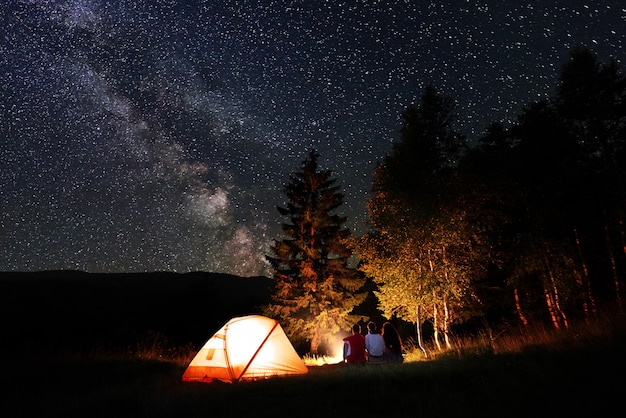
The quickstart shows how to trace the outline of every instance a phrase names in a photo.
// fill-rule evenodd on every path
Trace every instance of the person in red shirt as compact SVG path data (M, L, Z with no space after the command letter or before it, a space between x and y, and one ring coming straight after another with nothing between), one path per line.
M343 339L344 343L343 357L345 363L352 364L362 364L366 363L365 337L361 333L361 326L357 323L352 328L352 335Z

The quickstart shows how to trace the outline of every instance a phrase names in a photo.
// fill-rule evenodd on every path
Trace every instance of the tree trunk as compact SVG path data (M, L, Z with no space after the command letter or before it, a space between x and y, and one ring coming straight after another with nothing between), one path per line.
M617 305L621 313L624 313L624 305L622 301L622 293L616 276L615 281L615 292L616 292L615 296L617 299ZM622 239L622 251L625 256L626 254L626 241L624 238L624 222L620 220L619 222L620 230L620 235Z
M613 253L612 245L609 232L608 224L605 217L605 225L604 225L607 250L612 269L613 279L618 305L621 311L620 287L615 257Z
M448 306L447 299L448 298L444 297L443 305L444 309L444 318L443 322L444 330L444 339L447 350L448 349L452 348L452 347L449 336L449 327L450 319Z
M528 326L528 322L522 310L520 302L519 293L517 288L514 288L514 295L516 311L520 320L525 327Z
M574 233L575 241L578 251L583 273L583 275L581 278L581 284L583 288L583 291L586 297L585 298L588 302L591 313L595 315L596 310L594 297L591 291L589 274L588 273L588 269L584 260L581 243L578 234L576 227L573 231Z
M320 342L320 332L319 327L317 327L315 332L313 333L310 344L310 354L317 357L319 348Z
M583 296L582 306L585 319L586 323L590 321L591 311L590 302L588 301L587 294L586 290L584 290L583 280L578 269L574 267L573 272L576 282Z
M421 330L420 308L419 305L416 308L416 324L417 342L419 347L422 351L423 352L425 357L428 358L428 354L424 346L423 342L423 338Z
M438 314L438 310L437 306L434 302L433 305L433 334L434 340L438 350L440 351L441 349L441 345L439 339L439 327ZM435 296L434 293L435 293L433 290L433 296ZM432 299L436 300L435 298Z
M550 315L551 321L554 327L558 329L560 328L560 325L558 316L556 310L554 306L554 302L552 296L546 287L544 287L544 294L548 311Z
M550 267L547 251L544 257L546 267L551 284L552 290L552 295L553 307L556 313L558 314L557 319L560 323L562 322L566 329L568 327L568 321L565 312L561 309L558 290L552 269Z

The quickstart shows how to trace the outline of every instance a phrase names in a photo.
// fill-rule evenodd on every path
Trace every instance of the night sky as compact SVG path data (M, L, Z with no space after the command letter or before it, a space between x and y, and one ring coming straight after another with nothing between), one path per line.
M282 189L290 173L297 171L310 148L319 150L321 169L330 169L345 195L344 214L352 231L362 233L375 163L390 152L400 130L402 110L418 101L427 83L456 101L460 130L475 141L491 122L512 123L528 103L553 96L559 72L574 46L588 46L603 63L614 57L623 69L626 38L626 5L619 1L297 1L208 1L1 0L0 13L0 271L75 269L92 272L197 271L225 272L245 276L269 274L264 258L273 239L281 237L279 225L283 221L275 207L286 204Z

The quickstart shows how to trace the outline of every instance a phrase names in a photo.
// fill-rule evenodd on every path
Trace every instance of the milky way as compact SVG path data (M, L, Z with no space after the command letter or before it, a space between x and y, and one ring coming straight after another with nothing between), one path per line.
M490 122L512 123L526 104L554 95L559 71L576 45L590 48L603 63L614 57L622 67L626 34L626 8L617 1L332 1L190 1L6 0L0 4L0 205L0 271L75 269L93 272L196 271L226 272L246 276L269 274L264 259L272 240L280 237L278 206L286 204L281 188L313 147L319 151L321 168L330 169L345 195L343 211L353 232L363 232L373 168L397 139L403 109L416 103L428 83L457 102L458 126L472 141L478 138Z

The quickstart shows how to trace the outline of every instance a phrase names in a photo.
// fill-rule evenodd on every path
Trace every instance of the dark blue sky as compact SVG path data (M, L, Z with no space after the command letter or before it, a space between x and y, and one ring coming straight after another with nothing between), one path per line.
M352 230L362 231L373 168L396 141L403 109L416 103L428 83L457 102L458 126L470 139L477 139L490 122L513 122L525 104L553 95L560 69L575 46L589 47L603 63L613 56L623 66L626 33L626 8L617 1L345 1L185 1L11 0L0 3L0 205L0 270L77 269L91 271L215 271L244 275L268 274L263 258L273 238L280 238L278 206L285 203L281 188L312 146L319 151L322 168L332 170L345 194L344 210Z

